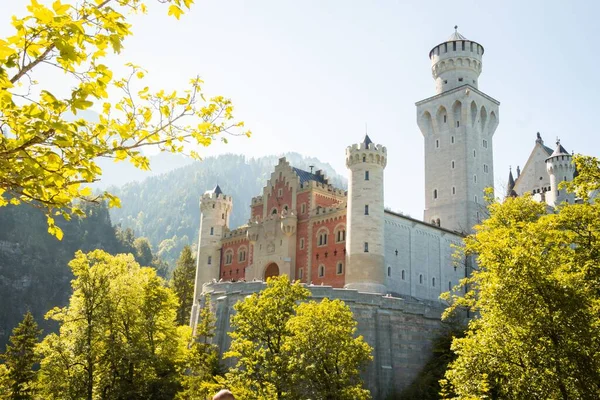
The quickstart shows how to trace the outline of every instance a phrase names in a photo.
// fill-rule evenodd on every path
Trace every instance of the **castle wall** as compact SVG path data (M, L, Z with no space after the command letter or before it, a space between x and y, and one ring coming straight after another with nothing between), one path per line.
M325 284L339 288L344 286L345 280L346 255L345 248L345 240L337 241L337 231L346 229L346 214L322 220L318 220L313 223L312 230L311 244L312 248L311 273L311 282L315 284ZM322 233L327 233L327 243L322 245L318 245ZM338 273L338 263L342 264L341 273ZM321 265L323 268L322 277L320 272Z
M537 142L532 152L515 183L514 189L518 195L522 195L526 193L531 193L539 191L550 190L550 178L547 170L545 160L551 155L544 149L543 144Z
M221 252L220 279L227 280L239 280L244 278L246 268L249 262L250 254L250 249L248 239L240 239L238 240L224 242ZM240 261L241 252L245 252L245 255L242 261ZM229 262L228 254L231 254L231 261Z
M363 378L374 399L383 399L393 390L400 391L412 382L431 356L432 342L440 333L441 327L440 318L443 308L440 303L431 303L364 293L348 289L335 289L328 286L310 286L306 286L311 292L311 299L318 301L324 298L343 300L351 309L358 324L357 335L362 335L368 344L372 346L374 359L363 372ZM234 304L250 294L264 289L266 285L261 282L212 283L204 286L204 291L211 294L211 306L217 316L215 342L222 353L228 350L231 341L227 333L231 330L230 321ZM234 365L234 360L228 358L224 363L229 366Z
M460 235L405 217L386 211L385 218L385 241L386 287L393 295L410 296L431 301L439 301L439 296L453 287L465 276L464 267L458 266L455 270L452 255L455 251L454 246L460 246L462 239Z

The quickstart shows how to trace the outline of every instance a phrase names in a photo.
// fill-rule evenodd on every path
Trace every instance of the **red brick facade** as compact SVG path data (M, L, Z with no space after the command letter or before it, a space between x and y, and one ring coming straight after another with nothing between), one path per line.
M249 265L250 255L250 246L248 240L243 239L230 242L224 242L221 252L220 279L236 281L244 278L245 274L245 268Z
M311 243L312 252L311 273L311 280L313 284L321 284L321 283L335 287L343 287L345 282L345 240L346 218L345 213L344 215L323 220L316 220L313 224Z

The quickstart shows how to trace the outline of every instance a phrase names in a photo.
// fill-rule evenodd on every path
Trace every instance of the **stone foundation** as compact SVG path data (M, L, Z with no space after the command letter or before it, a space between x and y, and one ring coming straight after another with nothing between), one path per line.
M388 297L371 293L364 293L349 289L336 289L329 286L306 286L311 293L311 299L318 300L324 298L343 300L351 309L358 324L358 331L373 348L374 359L363 373L364 380L374 399L383 399L392 391L400 391L411 383L431 356L432 343L441 330L440 317L445 307L440 302L425 302L410 298ZM247 296L265 288L266 284L262 282L226 282L220 283L205 284L202 292L211 294L211 305L217 317L215 341L222 353L229 348L230 338L227 334L230 329L230 318L233 312L233 305ZM225 360L227 366L231 366L233 359Z

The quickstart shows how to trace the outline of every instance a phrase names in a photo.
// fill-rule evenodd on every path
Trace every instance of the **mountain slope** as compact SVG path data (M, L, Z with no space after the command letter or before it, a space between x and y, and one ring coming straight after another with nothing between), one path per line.
M234 204L230 222L232 228L242 225L249 219L251 198L262 193L262 190L280 156L269 156L248 159L240 155L227 154L216 157L210 157L159 176L148 178L142 182L133 182L118 188L110 188L111 192L121 197L122 209L111 209L111 218L114 223L134 230L137 235L147 237L161 258L172 265L184 245L193 245L197 241L200 214L199 201L201 194L213 187L218 183L224 192L233 197ZM292 166L308 170L310 165L323 170L335 186L346 188L346 179L335 172L329 164L325 164L314 158L306 158L297 153L288 153L284 155Z

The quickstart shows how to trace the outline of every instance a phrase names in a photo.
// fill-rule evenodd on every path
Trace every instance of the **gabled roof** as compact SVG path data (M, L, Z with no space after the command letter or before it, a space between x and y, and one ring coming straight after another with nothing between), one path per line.
M294 167L292 167L294 171L300 179L300 183L302 184L308 181L315 181L321 183L326 184L327 182L323 174L316 174Z

